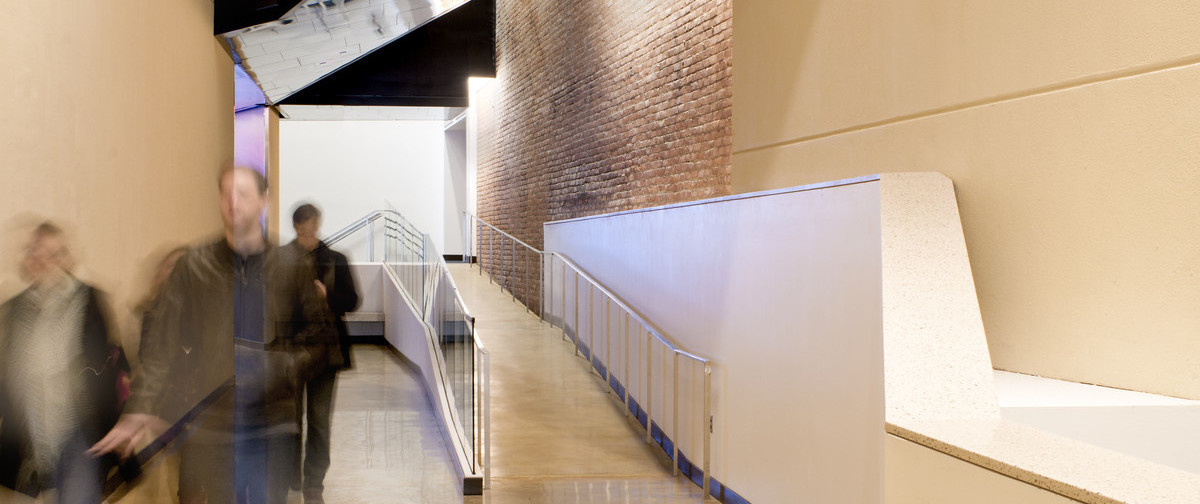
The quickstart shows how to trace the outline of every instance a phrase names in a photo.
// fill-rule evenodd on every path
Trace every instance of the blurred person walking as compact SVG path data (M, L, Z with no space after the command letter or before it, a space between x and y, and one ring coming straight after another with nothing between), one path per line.
M121 409L120 380L130 372L122 350L110 336L110 316L99 291L71 275L73 263L62 229L47 221L34 229L21 264L21 277L31 285L1 307L2 317L0 351L0 485L34 497L46 490L56 490L48 500L66 504L100 502L104 477L116 462L116 457L95 458L84 453L115 424Z
M340 352L331 347L330 366L305 384L305 399L298 404L297 415L302 421L306 418L305 437L297 452L295 473L300 480L292 483L302 487L305 504L323 504L323 481L330 465L330 444L332 411L335 394L337 371L351 366L347 326L342 317L359 306L359 296L345 256L331 248L318 238L321 221L321 211L312 204L304 203L293 212L293 224L297 238L282 248L286 255L294 260L314 269L319 287L334 317L340 345Z
M204 409L180 451L179 494L181 503L285 504L299 428L295 413L301 384L327 367L330 346L336 345L337 335L328 306L322 296L313 270L279 258L278 249L266 240L260 220L268 204L266 180L259 173L242 167L222 170L218 185L224 234L209 244L192 249L178 259L148 317L149 325L140 344L141 374L134 379L132 396L119 422L90 452L129 455L141 434L153 425Z

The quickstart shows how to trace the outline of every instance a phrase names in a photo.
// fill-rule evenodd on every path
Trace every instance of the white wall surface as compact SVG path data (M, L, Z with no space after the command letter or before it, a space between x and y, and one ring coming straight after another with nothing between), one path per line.
M494 78L471 77L468 81L470 92L470 102L472 106L467 109L465 121L467 143L465 148L466 154L466 208L473 214L477 214L477 171L479 146L477 142L479 135L478 127L480 110L477 108L483 104L495 103L483 97L494 90Z
M445 131L445 195L444 216L445 247L441 249L442 254L455 255L463 254L462 218L463 212L468 210L467 202L466 155L467 142L465 130L465 126L461 122L454 127Z
M350 264L350 269L360 300L360 306L354 311L368 313L372 312L379 313L384 311L384 278L378 264Z
M879 503L882 498L884 412L882 338L880 187L877 180L820 189L725 199L545 224L545 249L564 253L685 349L714 360L714 401L713 476L751 502L793 502L802 494L806 502ZM662 411L659 397L651 409Z
M280 182L281 242L286 243L294 238L290 215L299 201L311 201L322 209L324 216L322 235L329 234L375 210L387 208L389 203L408 218L423 232L430 234L438 250L444 250L444 137L442 120L434 121L280 121ZM336 246L352 261L367 261L366 234L358 234ZM380 239L376 239L377 260L382 260Z

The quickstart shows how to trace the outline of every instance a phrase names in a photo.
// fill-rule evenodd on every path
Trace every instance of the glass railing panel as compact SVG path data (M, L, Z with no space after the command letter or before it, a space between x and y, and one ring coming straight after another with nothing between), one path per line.
M423 233L393 208L371 213L335 234L338 239L362 232L378 232L384 242L378 247L382 252L384 265L398 281L402 290L422 317L432 340L439 349L437 363L444 374L444 392L457 420L458 435L474 472L486 472L483 462L486 455L485 404L486 370L481 369L480 360L488 354L474 337L474 321L459 295L443 258L429 235Z
M462 306L448 271L443 270L439 275L437 292L430 322L438 330L438 339L455 400L458 417L464 432L476 432L475 416L477 391L474 378L477 371L476 354L473 323ZM467 438L473 450L475 440Z

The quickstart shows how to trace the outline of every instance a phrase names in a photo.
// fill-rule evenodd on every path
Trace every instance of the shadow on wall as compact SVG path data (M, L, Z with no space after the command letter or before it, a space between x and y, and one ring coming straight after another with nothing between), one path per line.
M815 19L819 15L820 5L819 0L806 0L791 2L751 1L739 0L734 2L734 33L742 33L735 27L743 25L752 26L754 35L759 41L753 46L734 45L734 65L752 65L756 69L769 69L773 82L790 83L800 82L802 68L816 68L809 59L815 57L809 49ZM787 102L791 99L798 99L797 95L790 93L781 93L776 97L785 101L777 106L759 108L754 111L752 129L759 131L779 131L787 126L787 117L794 111L804 108ZM754 78L751 72L733 72L734 89L740 87L736 81L745 78ZM745 124L735 124L734 131L744 130ZM740 144L734 140L734 150ZM770 60L766 64L760 60Z

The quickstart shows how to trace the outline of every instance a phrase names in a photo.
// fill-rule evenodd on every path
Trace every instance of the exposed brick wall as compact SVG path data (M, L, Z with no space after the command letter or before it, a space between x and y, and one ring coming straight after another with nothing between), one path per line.
M478 108L480 126L477 188L480 217L536 247L542 247L542 222L730 195L732 80L732 0L497 0L497 81Z

